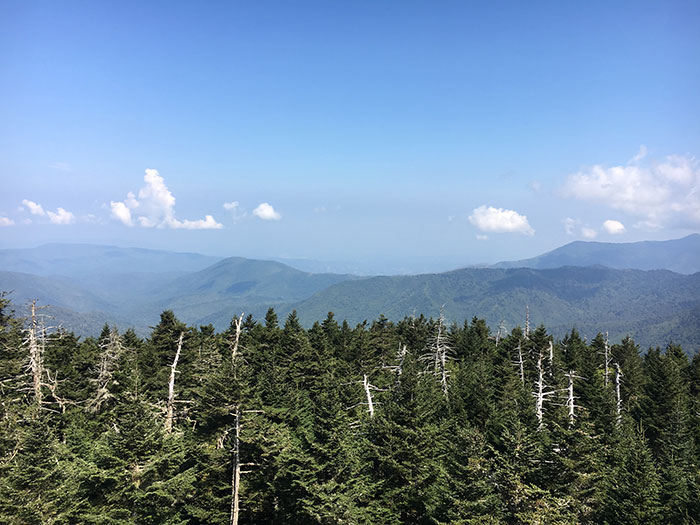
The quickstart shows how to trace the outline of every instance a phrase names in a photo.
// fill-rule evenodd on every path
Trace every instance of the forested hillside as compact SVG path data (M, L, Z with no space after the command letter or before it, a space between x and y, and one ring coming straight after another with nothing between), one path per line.
M575 241L546 253L530 259L497 263L493 268L523 268L550 269L565 266L605 266L610 268L652 270L665 269L680 273L691 274L700 271L700 234L695 233L682 238L663 241L647 241L624 243L581 241Z
M0 250L0 291L12 291L11 298L25 316L25 304L34 299L54 307L55 322L82 336L98 336L105 322L124 330L132 327L140 337L147 335L163 310L173 310L180 320L194 325L211 324L219 331L227 329L232 312L244 311L262 319L270 306L283 317L296 310L305 329L330 311L353 325L383 315L395 322L414 312L435 312L441 309L449 321L481 316L493 330L502 322L510 329L522 323L528 306L534 323L542 322L559 338L575 326L584 338L593 338L598 331L607 331L615 343L630 335L644 348L676 342L692 353L697 350L700 337L700 273L686 275L666 270L615 269L599 266L605 263L641 268L672 267L682 264L687 270L700 262L698 234L681 239L638 243L572 243L537 259L545 266L572 263L576 265L544 269L522 268L466 268L449 272L414 275L363 277L348 274L310 273L277 262L234 257L222 259L193 254L108 246L50 244L27 250Z
M649 346L664 346L671 341L684 345L691 353L698 349L700 338L700 273L684 275L666 271L615 270L607 268L564 267L550 270L518 269L465 269L437 274L410 276L377 277L336 284L295 305L304 324L308 326L331 310L341 319L354 323L384 315L392 320L397 321L413 312L436 312L442 308L448 319L463 319L478 315L493 329L503 321L509 329L524 322L526 307L535 323L545 323L551 332L562 338L573 326L590 339L599 331L608 331L612 339L619 341L629 334L645 348Z
M0 523L199 524L252 523L550 523L695 523L700 513L700 355L691 359L676 344L642 354L632 339L610 345L604 333L585 341L575 329L555 340L544 326L492 331L479 318L447 325L442 318L408 317L393 323L384 317L354 326L337 322L331 313L304 330L295 312L282 321L271 308L263 320L235 316L227 330L217 333L212 326L187 326L166 310L146 339L105 326L99 337L80 339L69 333L42 328L44 310L35 307L30 319L16 319L5 296L0 303Z

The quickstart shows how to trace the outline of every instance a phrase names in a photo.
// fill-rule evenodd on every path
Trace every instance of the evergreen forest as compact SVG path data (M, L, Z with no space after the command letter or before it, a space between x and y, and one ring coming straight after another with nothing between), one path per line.
M6 294L0 298L0 522L10 524L439 524L700 523L700 354L671 343L664 348L641 348L629 337L613 345L603 332L589 340L573 328L562 338L554 339L545 326L493 330L479 317L451 325L436 311L435 317L411 316L394 323L383 316L354 326L335 319L332 313L305 330L295 312L280 320L272 308L262 319L235 315L226 331L217 333L212 326L187 326L167 309L146 339L105 325L99 337L78 338L71 332L51 328L50 310L33 303L26 318L16 316Z

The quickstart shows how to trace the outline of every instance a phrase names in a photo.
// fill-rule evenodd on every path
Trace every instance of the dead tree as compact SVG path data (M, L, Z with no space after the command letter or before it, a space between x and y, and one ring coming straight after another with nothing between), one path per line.
M49 306L37 306L37 299L31 301L29 325L24 331L25 335L22 345L27 348L29 356L26 368L31 384L20 388L21 391L31 391L34 399L34 406L38 409L54 410L48 406L56 402L60 406L61 412L65 412L67 401L58 395L57 390L59 382L56 374L51 378L51 373L44 365L44 356L47 334L52 329L45 326L44 319L45 315L38 313ZM51 400L45 399L44 389L49 389Z
M542 349L540 349L538 354L537 365L538 378L535 384L536 391L532 393L535 398L536 403L535 407L538 420L538 430L543 429L543 422L544 404L548 397L556 393L552 390L550 390L544 379L543 354Z
M109 390L109 386L113 381L114 374L116 370L118 361L121 356L124 352L124 348L116 328L110 331L109 338L100 345L101 352L97 369L97 378L90 380L96 387L96 391L95 395L88 403L87 408L90 412L95 413L99 412L103 404L113 397Z
M522 342L520 339L518 345L516 349L517 351L517 355L516 360L512 363L519 368L519 374L522 386L525 382L524 369L524 363L522 349Z
M554 374L554 350L553 343L550 339L549 344L549 374L550 378L553 378Z
M404 344L399 346L399 349L397 353L397 358L398 364L396 367L397 375L402 375L403 368L403 364L406 356L408 352L406 344Z
M238 407L235 408L235 427L234 442L232 452L232 481L231 485L232 489L231 499L230 520L231 525L237 525L239 517L239 490L241 470L240 463L240 411Z
M529 339L530 327L530 320L529 307L530 306L526 305L526 310L525 331L525 335L526 339Z
M403 365L405 358L408 353L407 348L405 344L400 344L396 354L397 365L386 365L382 366L383 369L387 369L396 372L397 376L401 376L403 369Z
M451 358L452 348L449 342L449 337L445 330L444 321L444 317L441 313L438 319L436 330L428 345L427 352L421 359L429 363L433 363L432 372L439 380L445 397L448 397L448 382L449 372L447 369L447 363Z
M372 391L377 391L382 392L387 390L385 389L379 388L369 382L367 374L363 374L363 380L350 383L346 383L346 385L351 384L361 384L363 388L366 400L365 402L361 402L347 408L347 410L351 410L361 405L365 405L368 407L368 411L370 418L374 418L375 406L375 402L372 395Z
M262 410L240 410L239 406L233 406L234 424L234 440L232 450L232 467L231 490L230 515L230 525L237 525L239 520L240 508L239 504L241 475L251 472L242 470L241 466L254 466L256 463L241 463L240 450L242 424L241 419L243 414L252 413L262 413ZM229 434L228 430L225 434Z
M374 417L374 406L371 393L371 385L368 380L366 373L363 378L363 385L367 399L368 411L370 415L370 419Z
M574 394L574 379L584 379L580 376L576 375L574 371L570 371L564 375L568 378L567 399L566 406L568 409L569 425L573 427L576 415L574 409L579 407L575 403L576 396Z
M47 306L38 307L36 299L31 301L30 306L30 325L26 332L24 343L28 348L29 354L29 363L28 367L32 377L32 387L35 403L37 407L41 407L43 399L42 390L42 380L44 373L43 357L45 346L45 337L46 333L45 328L38 316L38 310L45 308Z
M66 399L59 396L57 390L59 383L57 374L52 378L49 369L45 370L47 378L47 382L42 384L42 386L46 386L49 390L51 392L51 396L55 402L59 407L62 414L65 414L67 404L70 403ZM75 404L72 401L71 404Z
M498 326L497 333L496 332L495 344L497 348L501 340L501 335L502 333L507 334L507 332L505 328L505 325L504 320L501 320Z
M181 353L184 335L184 332L181 332L179 338L176 352L174 360L172 364L168 386L168 396L166 410L165 429L167 433L171 433L172 431L174 415L175 396L175 380L177 372L177 366Z
M237 356L241 331L244 314L243 311L238 318L233 317L232 323L234 324L235 330L233 340L229 340L229 344L231 349L231 354L232 364L234 364Z
M616 369L615 379L616 401L616 422L619 427L622 422L622 409L621 386L623 374L620 366L617 362L615 365Z

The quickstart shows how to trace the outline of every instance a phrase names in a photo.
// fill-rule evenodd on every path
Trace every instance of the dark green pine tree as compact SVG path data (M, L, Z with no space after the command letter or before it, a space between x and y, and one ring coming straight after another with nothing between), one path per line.
M471 427L489 427L495 411L496 396L499 386L500 378L496 378L496 349L494 343L488 339L488 329L483 321L473 318L471 326L460 330L454 338L456 342L454 348L457 359L450 378L450 403L453 416L468 422Z
M600 506L595 522L613 525L671 523L662 520L661 515L660 500L661 482L654 464L654 460L641 429L628 419L618 434L600 491Z
M690 412L691 416L690 421L690 425L694 446L694 456L696 464L700 464L700 352L696 352L689 368L689 380Z
M9 298L5 292L0 292L0 456L2 463L6 462L15 452L18 440L19 422L24 418L28 403L27 394L24 390L26 366L26 349L21 345L24 337L20 320L15 317Z
M698 504L697 464L694 453L691 429L689 385L690 381L690 368L687 356L678 345L669 344L664 354L657 349L649 351L644 361L646 379L641 407L644 422L652 451L659 464L662 483L661 497L663 517L670 522L679 523L688 521L689 517L697 515L699 509Z
M585 364L589 357L588 348L575 327L562 339L560 344L562 351L562 367L565 372L572 371L580 373L586 366Z
M385 398L386 402L369 426L369 439L373 448L371 459L375 480L381 483L381 489L376 496L377 501L387 514L383 522L392 523L425 523L444 522L449 519L451 503L456 497L453 493L443 456L453 438L446 427L441 426L441 421L447 414L448 407L440 385L431 374L421 374L423 367L411 352L404 361L402 372L396 384Z
M197 498L188 505L188 510L196 519L196 523L226 523L230 519L234 470L234 449L238 444L240 462L251 462L255 459L243 443L249 442L255 444L256 439L251 436L245 410L258 408L259 403L250 391L250 368L246 362L246 352L240 351L234 361L228 353L209 363L209 371L202 379L202 384L197 390L196 402L192 412L192 419L196 422L193 437L200 446L191 452L197 463ZM239 490L239 501L245 509L243 516L249 519L259 510L245 488L247 476L241 481L242 486ZM238 421L239 427L238 443L236 441L236 425ZM224 345L225 350L229 350L228 345ZM212 349L212 357L217 354Z
M613 435L616 424L616 405L614 385L614 369L609 365L607 370L608 374L606 383L605 354L606 338L603 334L599 333L588 348L582 360L580 374L584 379L579 382L579 388L580 394L579 403L581 407L580 414L581 421L589 423L591 429L603 442Z
M60 524L84 523L81 517L87 506L87 502L80 496L79 489L81 472L77 473L72 465L73 459L66 447L61 444L53 431L45 414L41 413L36 417L24 421L17 430L19 437L16 449L10 461L3 462L0 468L0 521L12 525L55 523Z
M139 395L130 392L124 394L112 411L114 415L111 428L105 431L93 445L88 459L91 467L85 470L86 477L82 483L80 496L90 502L90 509L79 522L84 523L106 523L123 524L132 523L154 524L166 523L170 524L190 522L188 507L193 501L196 492L194 461L187 451L185 442L179 434L165 435L162 420L148 403Z

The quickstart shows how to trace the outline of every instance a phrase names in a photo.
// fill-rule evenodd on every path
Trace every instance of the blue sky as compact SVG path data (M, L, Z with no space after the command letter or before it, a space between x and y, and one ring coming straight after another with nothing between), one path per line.
M49 242L94 242L244 256L360 260L382 257L452 256L467 264L528 257L576 239L623 241L673 238L700 230L700 8L697 2L132 2L21 2L0 2L0 177L0 247L20 247Z

